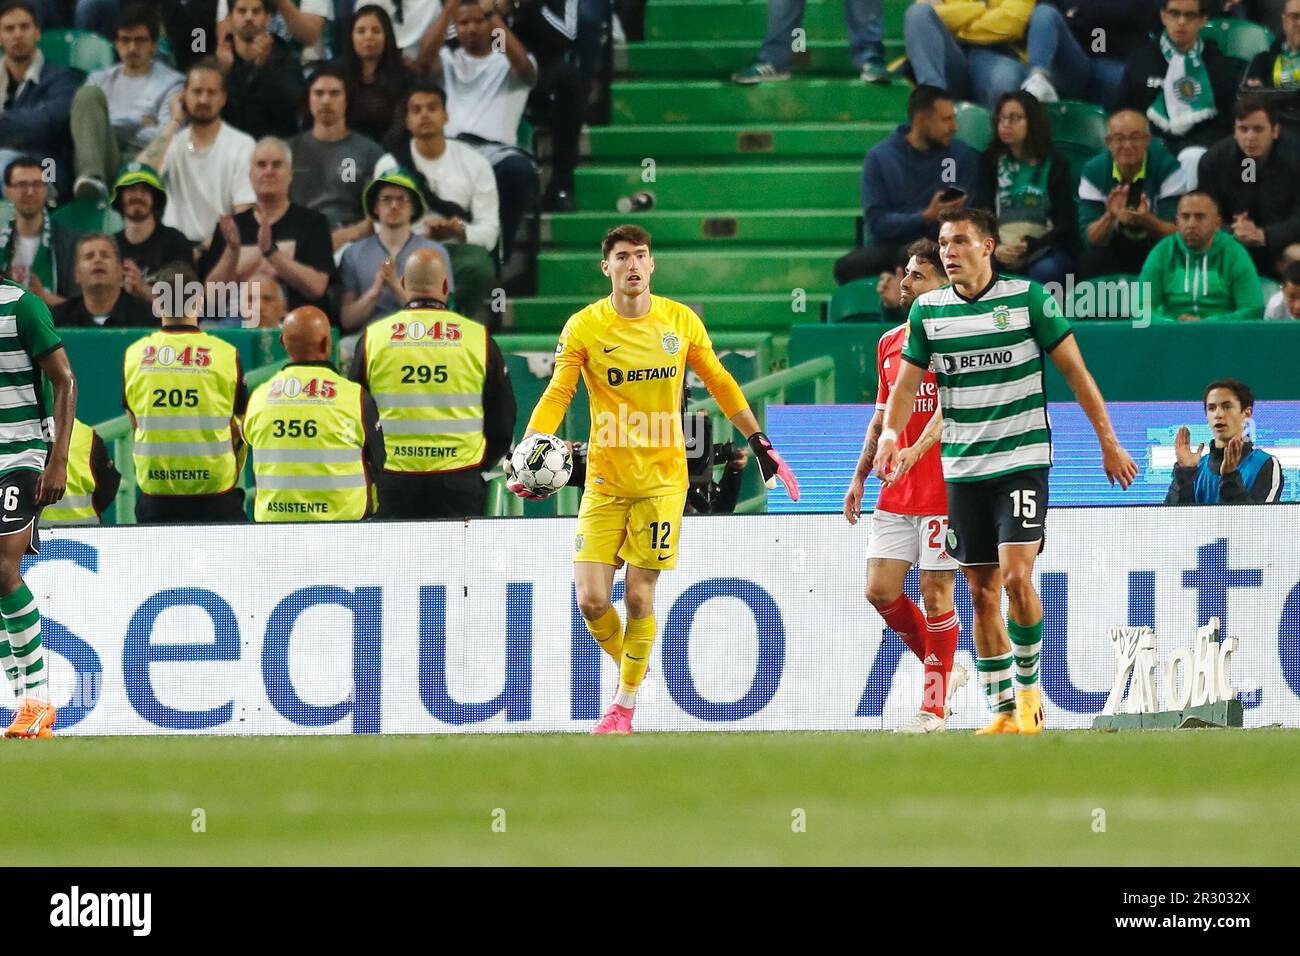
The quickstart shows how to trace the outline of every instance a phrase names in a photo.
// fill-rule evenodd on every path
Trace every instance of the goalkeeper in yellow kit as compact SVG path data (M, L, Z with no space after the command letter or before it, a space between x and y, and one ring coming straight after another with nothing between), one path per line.
M612 294L571 316L561 334L552 379L534 410L525 433L556 433L582 374L590 398L591 422L586 484L578 516L574 561L577 601L590 633L620 668L619 692L593 733L629 734L637 691L645 675L655 635L654 596L659 572L675 567L688 482L681 414L683 380L687 363L699 375L732 423L747 437L768 488L780 479L792 500L798 500L797 480L762 432L736 382L719 361L700 319L688 306L650 293L654 263L647 231L626 224L608 231L602 245L601 271L612 281ZM623 563L628 565L625 583L626 628L610 604L614 574ZM519 496L530 496L510 473L506 485Z

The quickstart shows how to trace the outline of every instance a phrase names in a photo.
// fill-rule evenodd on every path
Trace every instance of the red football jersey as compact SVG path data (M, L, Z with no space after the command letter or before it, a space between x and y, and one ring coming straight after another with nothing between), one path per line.
M901 481L892 485L882 486L876 508L896 514L917 515L947 515L946 489L942 469L940 447L936 442ZM877 361L878 389L876 408L884 410L899 372L909 326L906 322L879 338ZM912 415L899 437L899 448L909 447L918 440L934 414L938 402L937 383L933 372L927 369L915 398Z

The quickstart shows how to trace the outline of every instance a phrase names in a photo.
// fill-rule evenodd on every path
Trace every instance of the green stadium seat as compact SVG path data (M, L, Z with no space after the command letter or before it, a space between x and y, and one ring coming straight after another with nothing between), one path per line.
M1202 35L1215 41L1225 55L1248 62L1256 55L1267 50L1273 43L1274 37L1271 31L1260 23L1232 18L1210 19L1205 27Z
M1275 294L1281 290L1281 284L1273 279L1265 277L1260 277L1259 283L1265 307Z
M1099 105L1073 100L1065 100L1045 105L1052 128L1054 144L1066 143L1088 147L1095 153L1105 149L1106 123L1106 113Z
M0 230L4 229L13 221L14 215L14 208L11 202L7 200L0 200Z
M52 214L52 222L79 234L98 232L112 234L122 230L124 226L123 220L116 210L112 209L104 199L96 200L73 200L61 206Z
M839 286L834 290L827 308L827 323L878 321L881 316L880 300L876 288L877 278L869 277L850 282Z
M91 31L70 29L53 31L41 35L39 46L45 57L52 63L81 70L87 73L113 65L116 60L115 47L107 38Z
M987 146L991 137L990 115L988 110L979 104L960 101L956 106L957 133L956 138L966 143L978 151L983 151Z

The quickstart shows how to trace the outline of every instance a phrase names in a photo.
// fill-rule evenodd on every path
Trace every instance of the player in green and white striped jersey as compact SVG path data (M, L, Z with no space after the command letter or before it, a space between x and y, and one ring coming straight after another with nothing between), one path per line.
M1043 546L1051 447L1044 381L1044 353L1050 356L1069 384L1100 440L1105 474L1126 489L1136 476L1136 464L1118 442L1099 389L1088 371L1068 323L1049 294L1036 282L996 273L992 266L998 226L991 212L967 209L942 214L939 245L950 284L919 297L911 308L903 364L890 397L875 464L882 476L893 469L898 452L897 434L912 412L913 400L926 368L935 370L943 413L941 455L948 496L948 549L965 574L973 603L977 665L995 717L980 733L1039 733L1044 723L1038 683L1043 611L1032 577L1034 563ZM1001 615L1001 592L1006 587L1010 614L1004 627Z
M5 627L0 637L0 657L18 705L16 715L5 733L5 737L50 737L57 715L49 699L48 673L41 638L41 614L32 595L20 576L23 555L39 553L38 522L41 507L59 501L65 493L67 461L75 413L76 383L50 313L42 300L15 283L0 279L0 612Z

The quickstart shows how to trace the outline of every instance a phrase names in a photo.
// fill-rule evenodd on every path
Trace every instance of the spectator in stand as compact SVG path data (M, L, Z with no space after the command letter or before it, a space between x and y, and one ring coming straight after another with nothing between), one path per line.
M5 0L0 5L0 45L4 51L0 58L0 166L6 166L21 155L33 155L54 160L54 184L58 193L67 196L73 179L72 144L69 123L72 102L85 74L47 62L38 45L41 33L34 7L29 0Z
M1300 90L1300 0L1287 0L1282 16L1282 34L1267 51L1256 54L1246 71L1245 85L1249 87L1272 88Z
M40 161L33 157L21 157L10 162L4 169L4 196L14 207L14 219L0 230L0 273L38 296L51 308L62 302L71 291L76 236L51 221L48 208L49 190Z
M1149 292L1150 318L1157 322L1234 321L1262 318L1264 305L1257 273L1245 248L1227 232L1220 231L1222 220L1215 199L1207 192L1196 191L1185 194L1179 201L1176 233L1161 240L1152 251L1142 268L1139 281Z
M117 246L112 237L98 233L81 235L77 242L75 257L75 278L81 289L81 295L70 298L52 310L54 325L61 327L151 327L157 323L150 304L125 291L123 266Z
M397 44L389 14L382 8L372 3L358 8L351 25L350 40L345 46L343 64L349 82L347 123L350 128L377 142L383 142L393 126L395 117L400 116L403 103L414 77L403 60L401 51Z
M224 76L215 58L198 61L188 72L182 96L172 99L171 117L154 141L140 153L137 161L160 171L169 199L163 217L164 224L178 229L192 242L205 244L222 215L236 214L250 208L256 199L249 181L254 139L224 122L221 115L227 101Z
M840 284L894 269L904 248L918 238L937 238L937 217L944 211L960 208L974 195L978 181L979 154L968 145L955 139L956 119L953 99L943 89L922 85L910 92L907 108L908 123L900 126L866 154L862 176L862 198L870 242L840 258L835 265L835 279Z
M160 177L151 167L134 162L123 169L114 185L113 206L124 219L124 229L114 236L124 270L124 287L127 292L148 302L152 300L152 285L159 270L165 265L176 260L193 260L193 246L183 234L175 229L161 224L160 219L166 206L167 196Z
M1211 382L1206 388L1203 399L1206 418L1214 438L1208 455L1202 457L1203 443L1194 452L1190 445L1190 431L1182 425L1174 436L1176 461L1173 478L1165 503L1171 505L1194 504L1258 504L1279 502L1284 480L1281 464L1277 458L1254 446L1248 437L1247 426L1252 416L1255 402L1252 390L1245 383L1229 378Z
M1076 265L1078 230L1074 183L1068 161L1053 151L1051 125L1042 104L1027 91L1013 91L1002 94L992 115L993 140L982 156L975 205L992 210L998 222L998 242L994 252L999 270L1029 277L1041 283L1061 282Z
M1083 249L1079 269L1083 278L1116 273L1131 273L1136 264L1145 260L1158 241L1174 232L1178 198L1186 191L1183 169L1158 140L1152 139L1147 119L1136 110L1122 109L1108 117L1106 138L1107 150L1091 159L1082 168L1079 186L1079 226Z
M310 64L326 59L325 36L327 24L335 19L335 0L269 0L274 10L268 27L273 34L288 43L295 59L305 64ZM220 30L220 21L225 20L231 11L232 0L218 0L216 7L216 21Z
M1188 189L1196 189L1197 162L1212 143L1231 133L1231 112L1238 86L1238 68L1222 54L1217 45L1201 38L1210 0L1166 0L1161 12L1163 31L1135 49L1125 64L1121 101L1123 106L1142 111L1183 167Z
M183 73L188 73L191 66L209 56L216 45L214 25L217 21L217 0L149 0L160 10L165 34L170 38L183 37L196 38L201 37L205 41L202 45L195 43L174 43L172 50L172 55L177 68Z
M306 304L322 308L329 287L336 277L329 227L323 215L290 201L290 186L293 175L292 153L286 143L271 136L259 140L254 151L250 178L256 198L254 207L233 216L223 215L199 269L209 283L240 281L277 281L283 284L290 310Z
M509 12L509 26L524 46L535 56L538 66L537 82L527 100L527 109L530 116L551 130L552 146L551 177L543 202L543 208L554 213L575 211L575 171L579 157L579 143L587 99L584 80L577 66L570 61L577 29L579 0L496 0L499 12Z
M362 205L362 192L384 150L378 143L349 129L346 124L349 95L344 70L338 65L322 64L314 70L307 85L307 100L313 126L290 141L295 163L291 201L323 214L332 230L332 247L336 251L371 234L371 225Z
M537 169L531 156L516 146L518 126L526 103L538 79L537 63L493 8L486 11L476 0L447 0L423 47L421 61L431 75L442 78L447 100L447 135L473 146L492 166L497 185L502 245L508 258L517 227L533 202L537 188ZM454 22L460 46L453 50L441 50L441 40L447 22Z
M230 17L218 24L216 58L226 76L228 98L225 121L256 139L267 136L290 137L299 132L299 118L304 89L302 68L286 41L269 31L273 0L233 0Z
M422 78L412 86L402 110L405 120L405 132L389 140L390 151L376 164L376 177L400 167L409 173L419 188L428 212L422 224L424 234L446 244L457 283L458 312L473 318L495 284L495 264L490 253L499 237L498 201L495 178L488 162L467 144L446 138L447 113L444 93L434 81Z
M379 7L389 19L395 35L397 47L407 62L414 62L419 55L432 27L444 8L443 0L369 0L369 5ZM441 36L446 37L445 23Z
M1259 97L1242 95L1234 105L1234 133L1213 146L1199 161L1199 187L1214 196L1225 217L1230 219L1229 230L1247 248L1259 274L1278 278L1285 258L1300 255L1300 177L1300 136L1280 126L1271 104Z
M1034 0L991 0L976 3L969 0L918 0L904 12L904 38L906 53L918 84L935 86L947 90L955 99L976 101L992 108L1002 93L1019 88L1027 75L1017 51L1022 50Z
M1040 0L1034 8L1026 34L1029 75L1022 87L1043 102L1056 102L1060 97L1098 102L1110 109L1117 105L1122 85L1125 61L1129 54L1146 40L1149 33L1160 29L1159 12L1164 0Z
M77 198L100 199L108 194L107 184L122 164L121 156L133 157L158 135L168 114L171 99L182 89L185 77L153 58L158 48L160 25L156 12L142 3L131 3L118 16L114 44L121 63L93 72L73 98L70 121L75 149L77 179L73 189Z
M792 60L793 32L802 25L807 0L768 0L767 21L767 35L754 63L731 76L734 83L747 84L789 79ZM881 0L845 0L844 11L852 59L862 81L874 83L888 83L890 78L885 63L883 16Z
M1266 306L1264 316L1266 320L1279 321L1300 320L1300 259L1288 263L1283 272L1282 288L1271 297Z
M424 200L414 179L408 171L395 168L371 182L365 190L365 207L375 226L374 234L353 244L344 252L340 268L343 292L340 328L346 331L352 331L401 309L405 300L401 285L408 258L416 249L433 248L443 256L450 292L456 291L447 247L438 242L414 233L412 226L423 219L426 211Z

